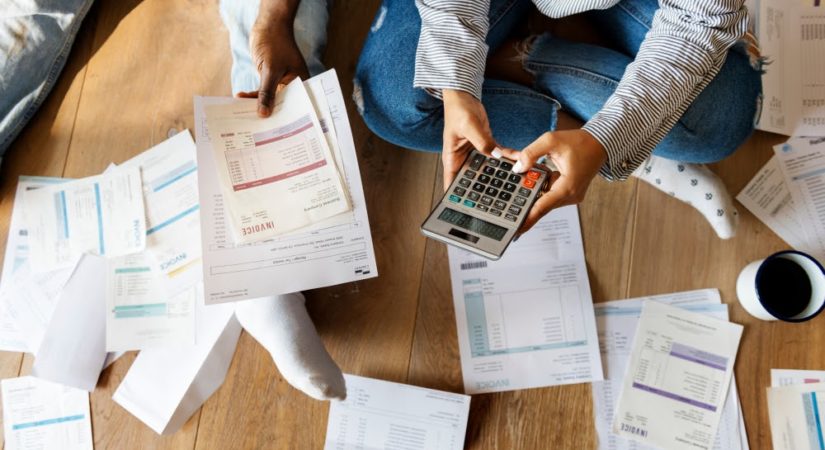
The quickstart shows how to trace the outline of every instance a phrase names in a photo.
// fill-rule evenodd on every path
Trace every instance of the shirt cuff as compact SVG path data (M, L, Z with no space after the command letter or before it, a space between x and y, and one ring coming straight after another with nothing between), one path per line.
M600 170L600 175L610 181L624 181L651 155L652 149L640 149L626 148L622 142L622 130L625 125L618 120L613 120L609 117L597 114L582 127L594 137L604 148L607 154L607 160Z

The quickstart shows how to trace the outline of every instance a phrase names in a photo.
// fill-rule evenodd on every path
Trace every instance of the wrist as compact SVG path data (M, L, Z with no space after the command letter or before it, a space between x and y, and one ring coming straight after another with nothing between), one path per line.
M601 164L606 163L608 159L608 155L607 151L605 147L595 136L585 129L581 129L582 133L582 137L584 141L586 148L590 149L593 156L598 158Z

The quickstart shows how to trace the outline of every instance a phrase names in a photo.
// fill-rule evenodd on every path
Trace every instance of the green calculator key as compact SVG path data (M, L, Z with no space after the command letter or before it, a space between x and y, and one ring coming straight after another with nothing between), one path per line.
M464 200L464 205L468 206L472 208L475 207L476 203L474 201L468 200Z
M459 196L452 194L449 196L449 200L453 202L458 203L462 200L461 199Z

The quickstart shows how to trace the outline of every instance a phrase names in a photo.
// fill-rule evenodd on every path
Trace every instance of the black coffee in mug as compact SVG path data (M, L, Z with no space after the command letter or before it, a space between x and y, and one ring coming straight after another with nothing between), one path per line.
M768 310L778 318L783 319L793 318L805 311L811 301L813 289L811 281L806 270L800 265L792 260L780 257L767 259L759 270L756 280L756 287L759 298Z

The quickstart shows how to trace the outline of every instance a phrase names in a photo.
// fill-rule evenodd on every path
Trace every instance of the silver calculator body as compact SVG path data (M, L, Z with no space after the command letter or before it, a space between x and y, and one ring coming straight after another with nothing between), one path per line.
M425 236L453 245L493 260L499 259L515 236L536 199L541 195L550 177L546 171L534 168L522 174L516 174L512 172L514 162L504 158L490 158L474 149L468 156L460 170L441 200L422 225L421 230Z

